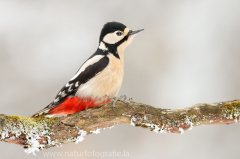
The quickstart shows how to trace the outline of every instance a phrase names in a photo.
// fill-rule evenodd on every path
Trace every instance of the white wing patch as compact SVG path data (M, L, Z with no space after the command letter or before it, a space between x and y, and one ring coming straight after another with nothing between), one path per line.
M94 98L99 99L105 96L105 95L113 97L114 96L116 96L120 89L122 84L123 76L123 61L120 60L114 57L115 56L111 54L107 55L111 57L108 58L112 60L109 61L109 63L105 69L101 71L101 73L98 72L94 77L84 84L79 86L79 87L75 95L82 98L86 98L90 97L94 99Z
M70 84L69 89L68 87L68 92L71 92L72 90L72 88L71 88L73 84L74 83Z
M59 98L55 98L57 99L54 99L54 103L55 103L59 101Z
M65 86L65 87L69 87L70 85L68 82Z
M80 82L78 80L74 81L87 67L96 63L104 57L104 55L97 55L95 56L94 56L85 62L79 70L70 80L60 91L53 102L53 103L57 103L58 102L62 99L68 95L70 95L71 94L73 90L78 89L76 88L80 86Z
M78 87L79 86L79 82L78 80L75 84L75 87Z
M78 76L79 76L82 71L79 70L70 80L70 81L73 80Z
M81 72L83 72L88 66L98 62L100 59L104 57L104 55L97 55L93 57L85 62L76 74L76 75L69 80L72 81L73 80L81 74ZM67 88L67 85L66 86Z
M65 97L66 95L65 90L61 93L61 97Z

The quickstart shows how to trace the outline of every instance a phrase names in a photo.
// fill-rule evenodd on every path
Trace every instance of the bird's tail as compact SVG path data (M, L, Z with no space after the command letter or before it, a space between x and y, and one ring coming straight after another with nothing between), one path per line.
M91 108L108 103L112 101L112 99L102 100L104 101L98 102L96 104L96 101L91 99L92 98L86 99L81 99L77 97L73 97L71 98L66 98L66 100L60 104L59 105L52 103L51 103L46 107L43 109L32 115L32 117L35 117L43 115L47 115L64 114L73 114L79 111L81 111L88 108Z
M48 115L48 112L54 107L53 104L54 103L51 103L43 109L32 115L31 117L36 117L44 115Z

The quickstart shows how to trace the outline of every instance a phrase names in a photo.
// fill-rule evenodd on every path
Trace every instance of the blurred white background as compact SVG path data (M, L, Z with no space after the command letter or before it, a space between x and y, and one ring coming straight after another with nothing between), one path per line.
M136 36L134 42L125 50L125 75L123 85L119 95L125 94L135 101L158 107L171 109L188 107L198 103L210 103L236 99L240 98L240 0L234 0L180 0L144 0L133 1L121 0L108 0L102 1L84 0L67 0L63 1L45 0L22 0L18 1L8 0L0 0L0 114L29 116L49 104L63 85L71 78L85 60L97 49L99 36L102 27L106 22L113 21L121 22L132 29L146 29L142 33ZM36 158L43 158L43 152L81 152L85 151L106 152L115 150L119 152L127 151L132 159L143 159L147 158L156 159L161 158L165 159L180 158L188 159L229 158L239 158L240 124L232 124L230 125L208 126L197 127L180 135L176 134L157 134L146 129L138 128L128 125L119 125L107 130L102 130L100 134L87 136L82 143L74 143L38 152ZM0 158L32 158L32 155L27 155L21 146L0 142ZM85 158L98 158L96 157L81 157ZM64 158L75 158L73 157L60 157Z

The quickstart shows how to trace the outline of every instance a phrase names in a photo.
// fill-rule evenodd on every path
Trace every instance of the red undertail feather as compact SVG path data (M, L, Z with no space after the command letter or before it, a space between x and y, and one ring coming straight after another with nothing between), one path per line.
M101 105L111 102L111 99L106 100L100 103L98 102L96 105L96 101L95 101L91 99L81 99L77 97L71 97L73 98L68 98L61 104L51 109L48 113L49 115L60 114L73 114L73 113L81 111L88 108L92 108Z

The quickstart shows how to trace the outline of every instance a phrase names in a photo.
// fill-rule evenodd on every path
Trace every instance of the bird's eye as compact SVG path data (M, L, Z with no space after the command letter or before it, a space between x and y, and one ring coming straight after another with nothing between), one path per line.
M118 32L120 31L116 32L116 35L121 36L122 34L122 32Z

